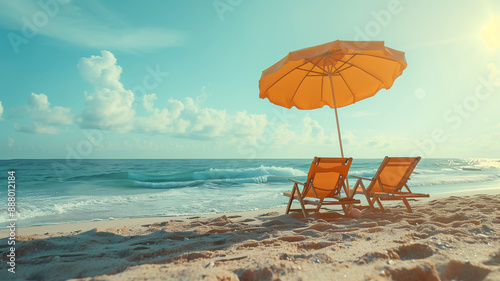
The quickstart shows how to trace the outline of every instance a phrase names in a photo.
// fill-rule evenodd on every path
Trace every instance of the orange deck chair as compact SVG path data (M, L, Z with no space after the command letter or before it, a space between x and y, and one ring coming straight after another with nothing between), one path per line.
M429 197L429 194L414 193L407 187L407 182L414 169L422 157L385 157L378 170L373 178L368 178L351 175L350 176L358 179L351 194L363 194L365 195L371 209L375 210L374 204L376 201L383 212L384 210L381 200L402 200L411 214L412 210L406 198L412 198ZM363 180L371 181L366 189ZM407 191L401 191L404 186Z
M304 217L307 217L307 212L311 211L318 212L323 205L341 205L346 215L353 204L361 204L360 200L356 200L349 196L349 190L346 184L348 172L352 162L352 158L323 158L315 157L311 165L306 182L304 183L290 179L294 184L292 191L283 193L284 196L290 197L287 208L286 215L291 211L303 212ZM301 209L290 209L294 199L300 201ZM314 209L306 209L305 206L309 204L318 206ZM342 187L346 193L346 197L341 198L341 191ZM303 186L302 193L299 189L299 185Z

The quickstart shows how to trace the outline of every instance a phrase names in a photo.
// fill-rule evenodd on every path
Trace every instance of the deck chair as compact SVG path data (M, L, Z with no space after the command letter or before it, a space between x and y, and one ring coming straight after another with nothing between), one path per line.
M429 194L413 193L408 187L407 182L414 169L422 157L385 157L378 170L373 178L359 177L361 176L350 175L350 176L358 179L351 194L363 194L365 195L371 209L375 210L374 204L376 201L381 210L384 211L381 201L388 200L402 200L411 214L412 210L406 198L414 198L429 197ZM363 180L371 181L366 189ZM408 191L402 191L403 187Z
M354 200L349 194L349 190L346 184L348 172L352 162L352 158L323 158L315 157L310 167L306 182L301 182L290 179L288 179L294 183L292 191L283 193L283 195L290 198L287 206L286 215L291 211L301 212L306 218L309 211L318 212L323 205L341 205L346 215L353 204L361 204L360 200ZM293 200L298 200L302 209L291 209ZM306 209L305 205L316 205L317 207L313 209ZM344 189L346 196L341 198L341 190ZM299 185L304 186L301 193Z

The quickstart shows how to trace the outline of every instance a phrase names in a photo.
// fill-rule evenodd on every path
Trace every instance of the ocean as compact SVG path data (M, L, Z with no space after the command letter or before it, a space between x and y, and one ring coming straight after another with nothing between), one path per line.
M119 219L133 217L195 215L219 212L243 211L283 206L287 204L287 198L280 194L291 190L292 185L288 178L304 181L312 159L261 159L245 160L229 159L201 160L84 160L78 161L56 160L1 160L0 165L4 186L0 191L0 196L4 202L0 217L0 223L7 223L9 216L7 209L7 193L8 171L15 171L15 194L17 225L21 227L28 226ZM443 193L456 194L460 191L471 190L478 190L500 186L500 159L421 159L408 184L413 191L432 194ZM376 172L382 159L354 159L349 174L370 177ZM350 179L350 185L354 186L354 179Z

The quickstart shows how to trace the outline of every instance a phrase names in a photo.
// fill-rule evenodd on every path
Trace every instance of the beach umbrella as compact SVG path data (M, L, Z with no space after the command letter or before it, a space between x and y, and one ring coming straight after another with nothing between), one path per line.
M341 153L344 158L337 108L346 106L375 95L382 88L389 89L395 80L407 66L403 52L386 47L383 41L342 41L338 40L332 42L291 52L285 57L264 71L259 82L260 98L267 98L274 104L288 108L295 107L299 109L316 109L327 105L331 108L334 108Z

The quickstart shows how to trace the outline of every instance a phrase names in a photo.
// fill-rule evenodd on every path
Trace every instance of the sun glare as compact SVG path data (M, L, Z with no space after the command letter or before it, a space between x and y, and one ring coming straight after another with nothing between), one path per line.
M493 48L498 47L500 44L500 19L497 17L491 17L489 21L482 29L480 33L480 35L483 40L488 47Z

